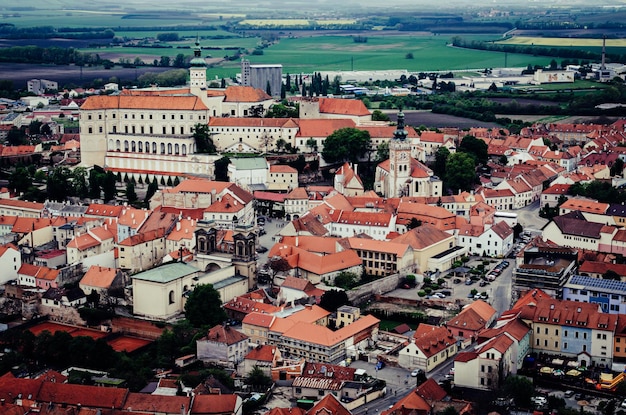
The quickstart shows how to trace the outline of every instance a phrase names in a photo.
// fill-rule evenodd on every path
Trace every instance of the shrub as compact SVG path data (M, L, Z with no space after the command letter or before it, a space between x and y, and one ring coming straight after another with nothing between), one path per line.
M419 290L418 292L418 296L421 297L422 297L426 296L426 292L423 290Z

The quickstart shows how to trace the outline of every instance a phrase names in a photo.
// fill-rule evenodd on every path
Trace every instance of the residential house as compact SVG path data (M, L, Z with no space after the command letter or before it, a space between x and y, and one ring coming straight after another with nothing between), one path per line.
M231 158L228 167L228 176L230 181L243 189L250 191L259 186L263 188L266 186L270 170L269 165L265 158L259 157L251 157L247 158Z
M418 268L417 272L421 272L443 270L450 269L455 261L467 254L467 249L456 245L455 236L428 223L424 223L420 226L410 230L393 239L392 242L399 243L406 243L411 247L414 257L414 263Z
M338 245L346 250L343 252L354 251L362 261L364 272L369 275L384 276L399 273L408 273L417 271L414 253L412 247L407 243L380 241L372 239L353 237L338 240Z
M83 261L88 258L111 252L115 246L115 236L106 223L105 225L87 229L85 233L79 233L66 245L67 253L67 259L69 264L75 264Z
M0 199L0 215L7 216L15 216L27 218L40 218L45 204L12 199Z
M475 389L495 390L500 388L505 380L509 375L514 374L513 370L517 357L514 352L514 341L503 333L498 336L490 339L478 346L475 351L459 353L456 357L454 362L455 376L455 385Z
M3 271L0 280L0 285L3 285L12 280L16 280L18 277L18 272L22 265L21 254L19 249L11 243L0 246L0 267Z
M513 283L517 290L522 291L537 288L544 290L552 295L556 295L562 293L562 288L569 278L576 271L578 251L570 248L564 248L553 245L549 246L545 244L524 248L523 257L518 257L518 261L513 273Z
M358 175L357 170L358 165L350 165L347 161L335 172L334 181L334 188L341 194L345 196L357 196L364 193L364 187L361 179Z
M502 221L485 229L479 225L465 225L461 227L457 236L457 242L459 246L467 247L469 253L478 255L496 257L503 257L513 248L513 230L506 222Z
M99 295L99 300L106 305L111 298L119 297L123 297L123 289L126 285L126 278L122 271L117 269L98 266L91 266L79 282L79 287L88 295L95 292ZM116 292L117 290L117 295L112 295Z
M278 303L293 304L299 301L318 303L323 293L323 291L315 287L308 279L298 278L291 276L287 276L282 284L276 297Z
M454 356L457 352L457 341L451 332L445 327L438 327L422 323L415 332L414 336L409 344L399 350L398 361L399 366L409 369L420 369L425 372L429 372L445 362L450 357Z
M159 263L166 254L165 249L165 229L161 228L152 231L148 231L131 236L118 243L119 255L119 267L130 272L135 272L148 269Z
M86 294L78 287L72 288L67 288L49 287L42 296L41 301L42 306L57 309L71 307L75 308L87 302ZM44 314L55 314L53 312Z
M565 200L569 199L571 196L569 192L571 185L565 184L554 184L543 191L541 195L540 209L547 207L554 208L559 206L559 202L564 199Z
M598 305L602 312L612 314L626 314L626 282L607 279L578 275L572 275L563 287L563 299L572 301L589 303Z
M288 192L298 187L298 170L288 165L269 165L268 177L266 182L268 191L273 191Z
M211 363L223 365L230 367L236 366L243 361L249 350L249 341L248 336L228 326L218 325L211 328L208 332L206 336L201 338L196 341L198 359L206 363Z
M483 300L477 300L462 309L460 313L448 321L445 325L454 336L461 339L476 339L479 332L490 325L497 315L496 310Z
M242 319L242 332L249 338L249 342L252 347L268 344L268 335L271 327L277 317L271 314L268 314L254 311L248 314Z
M247 374L256 368L260 368L266 376L271 377L271 370L277 366L278 361L282 360L280 351L277 346L263 345L259 345L252 348L244 357L242 374Z
M563 215L554 217L551 223L545 226L542 232L544 240L548 240L561 246L569 247L598 252L605 252L609 253L614 251L612 247L614 237L618 237L618 230L613 226L608 226L601 223L591 222L585 219L581 213L577 212L573 212Z
M301 187L297 187L287 194L284 199L284 205L285 219L289 220L296 219L308 212L309 208L309 196L306 190Z
M243 404L242 399L239 395L233 394L209 394L205 395L198 395L194 396L191 408L191 414L198 415L242 415L243 411Z

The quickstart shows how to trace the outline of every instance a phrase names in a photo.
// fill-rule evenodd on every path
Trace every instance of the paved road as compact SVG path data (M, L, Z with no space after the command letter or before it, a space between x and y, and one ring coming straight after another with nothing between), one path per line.
M523 226L525 230L528 229L540 230L549 222L545 219L538 216L540 201L538 200L531 204L521 209L510 211L518 214L518 222Z

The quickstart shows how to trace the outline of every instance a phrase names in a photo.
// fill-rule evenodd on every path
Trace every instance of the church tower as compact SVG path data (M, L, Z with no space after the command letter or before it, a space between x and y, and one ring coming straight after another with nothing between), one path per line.
M389 143L389 175L387 184L388 186L386 193L387 197L401 197L408 194L408 189L411 172L411 142L406 140L408 134L404 127L404 115L402 111L398 112L397 127L393 138Z
M248 278L248 288L251 289L256 285L257 263L256 258L256 239L257 235L253 227L248 225L236 225L233 232L234 252L232 263L235 267L236 274L244 276Z
M196 95L200 95L200 91L205 90L207 86L206 79L206 74L207 66L205 60L201 57L202 52L200 46L198 36L195 43L194 56L190 62L190 90L192 94Z

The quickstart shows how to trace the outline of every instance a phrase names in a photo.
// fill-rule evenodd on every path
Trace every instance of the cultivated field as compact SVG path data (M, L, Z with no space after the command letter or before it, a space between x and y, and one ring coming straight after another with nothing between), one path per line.
M532 46L547 47L602 47L602 39L580 38L537 37L515 36L508 39L496 42L500 44L508 44ZM620 48L626 48L626 39L607 39L606 44L607 48L611 47Z

